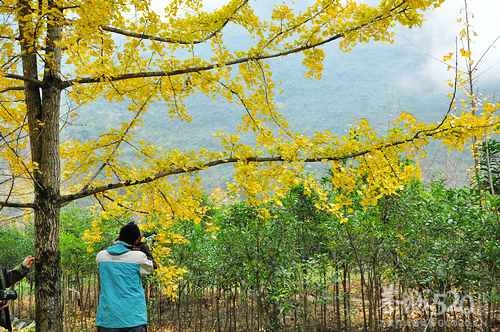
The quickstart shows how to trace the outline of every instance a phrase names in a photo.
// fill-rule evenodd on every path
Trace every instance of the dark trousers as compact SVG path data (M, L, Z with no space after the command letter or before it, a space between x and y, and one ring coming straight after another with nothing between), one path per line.
M145 325L141 326L125 328L109 328L97 327L97 332L147 332L147 326Z

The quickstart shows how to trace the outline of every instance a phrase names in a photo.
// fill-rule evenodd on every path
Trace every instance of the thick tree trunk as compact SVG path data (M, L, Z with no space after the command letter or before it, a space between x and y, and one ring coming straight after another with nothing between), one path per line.
M63 309L61 299L61 287L60 282L61 276L58 237L59 225L59 208L50 198L51 193L49 191L45 193L38 193L35 201L37 205L35 212L36 246L36 262L35 271L36 293L36 331L44 332L63 331Z
M42 115L42 120L44 124L40 131L40 136L38 140L41 150L37 180L41 183L37 187L35 199L36 261L35 275L36 285L36 311L37 331L49 332L62 331L63 327L63 309L61 299L61 275L59 245L59 223L60 169L59 146L59 119L60 91L54 87L43 88ZM48 86L52 85L50 75L46 75Z
M61 28L58 23L58 18L62 17L62 13L57 14L54 2L49 0L48 4L54 12L48 16L46 46L46 57L47 61L44 72L42 95L42 121L43 125L40 131L39 143L41 151L39 165L39 180L41 184L36 192L35 203L36 257L37 263L35 278L37 287L36 292L36 309L37 331L52 332L63 330L63 307L61 297L61 274L59 244L60 157L59 152L59 124L61 91L59 87L59 78L61 59L61 52L57 44L61 38Z
M61 29L58 23L61 16L52 0L47 3L53 10L47 17L47 32L44 61L45 65L42 88L33 82L25 81L25 97L29 130L31 157L34 167L33 177L34 189L35 248L36 316L36 330L42 332L59 332L63 330L63 308L61 298L61 274L59 244L59 225L60 173L59 141L60 89L59 78L61 59L61 52L57 44L61 37ZM22 53L23 73L26 78L38 80L37 58L33 45L35 31L29 17L33 10L29 0L19 0L19 27Z

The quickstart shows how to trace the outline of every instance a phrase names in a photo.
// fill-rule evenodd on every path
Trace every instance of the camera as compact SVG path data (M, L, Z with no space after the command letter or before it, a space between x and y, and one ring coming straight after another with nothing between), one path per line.
M0 301L3 301L16 300L18 296L16 291L13 289L7 289L3 290L0 290Z
M145 242L149 243L154 241L156 236L157 236L157 232L153 231L151 232L147 232L143 233L143 238Z

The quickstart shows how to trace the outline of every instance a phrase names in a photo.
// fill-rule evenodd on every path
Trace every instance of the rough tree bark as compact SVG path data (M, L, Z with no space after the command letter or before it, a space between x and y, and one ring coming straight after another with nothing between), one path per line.
M49 1L48 5L52 10L47 17L47 31L43 81L42 86L30 81L25 81L24 86L28 120L31 154L31 158L35 168L33 173L34 193L35 245L36 250L35 281L37 285L36 290L36 311L37 331L50 332L59 332L63 330L63 308L61 300L61 288L60 284L61 274L59 246L59 225L60 173L59 138L59 121L61 89L59 76L61 63L61 51L57 44L61 37L61 30L59 21L62 16L55 5L54 1ZM29 0L19 0L19 26L21 44L23 72L25 77L37 80L38 76L37 56L33 47L34 31L31 27L28 16L32 11Z

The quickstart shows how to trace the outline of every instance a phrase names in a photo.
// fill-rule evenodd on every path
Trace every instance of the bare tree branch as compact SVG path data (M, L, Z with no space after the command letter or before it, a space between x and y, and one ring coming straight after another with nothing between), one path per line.
M19 40L19 37L10 36L6 35L2 35L1 34L0 39L11 40Z
M0 201L0 207L21 208L21 209L28 208L34 208L34 204L32 203L13 202L4 201Z
M118 206L130 211L135 212L141 214L149 214L149 212L147 211L134 209L134 208L127 206L119 202L116 202L116 203ZM105 192L102 196L112 202L115 202L115 199L114 199L108 195L105 194Z
M15 177L16 176L12 175L11 176L10 182L11 181L10 187L8 192L7 197L5 200L7 202L8 202L12 194L15 184ZM0 206L0 213L3 210L4 206Z
M449 105L447 111L443 117L441 121L434 129L435 130L439 129L445 122L449 116L454 106L457 92L458 84L458 41L459 40L455 39L456 48L455 53L455 70L453 88L452 98L450 100Z
M238 99L244 108L247 114L256 127L260 129L260 127L249 109L245 100L239 93L221 81L217 81L222 87L226 89L233 95Z
M493 40L493 41L482 54L479 58L479 59L474 66L472 70L473 71L475 71L488 53L494 46L497 41L500 40L500 35Z
M0 93L3 93L11 91L20 91L24 90L24 86L15 86L11 87L8 87L1 90L0 89Z
M0 76L7 78L29 82L34 84L38 86L42 86L43 84L43 82L42 81L21 75L10 73L5 73Z
M69 5L60 7L56 5L56 7L60 9L60 10L64 10L75 9L80 8L80 5Z

